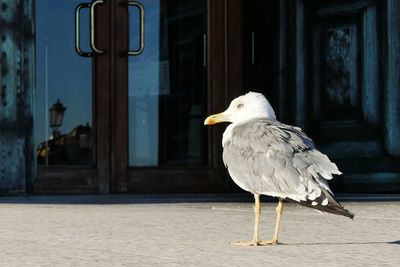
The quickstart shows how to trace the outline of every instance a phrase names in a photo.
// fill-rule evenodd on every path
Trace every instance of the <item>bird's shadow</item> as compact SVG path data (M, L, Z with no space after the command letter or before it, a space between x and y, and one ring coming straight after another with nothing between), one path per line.
M279 243L279 245L289 245L304 246L323 245L362 245L379 244L383 244L400 245L400 240L395 240L397 241L376 241L356 242L335 242L325 243L321 242L309 243Z

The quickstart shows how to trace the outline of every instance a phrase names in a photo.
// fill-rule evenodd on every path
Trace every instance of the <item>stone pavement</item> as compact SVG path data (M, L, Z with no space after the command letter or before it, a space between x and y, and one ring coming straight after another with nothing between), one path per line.
M320 214L312 210L293 204L285 204L280 239L282 245L261 247L245 247L230 245L230 241L241 239L248 239L252 236L253 218L253 205L249 202L232 202L202 199L184 198L175 199L140 196L61 196L47 197L36 196L32 197L0 197L0 266L400 266L400 201L372 202L344 202L344 206L357 214L354 222L344 217ZM263 203L260 232L263 238L271 238L273 229L275 203Z

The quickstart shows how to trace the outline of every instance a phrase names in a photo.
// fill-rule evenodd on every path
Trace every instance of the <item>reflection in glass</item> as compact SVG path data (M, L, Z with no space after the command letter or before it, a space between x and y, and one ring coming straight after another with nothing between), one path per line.
M60 101L59 98L56 103L49 109L50 115L50 119L49 121L51 129L52 127L53 133L53 137L55 137L59 135L60 133L58 129L62 126L63 119L64 115L64 113L66 109Z
M276 75L275 64L276 53L275 46L275 32L277 19L276 17L277 3L280 1L269 1L247 0L243 2L242 10L243 22L243 79L243 87L245 91L253 90L263 93L275 108L277 105L277 96L274 89L274 84Z
M92 94L91 71L91 60L77 55L74 49L74 8L82 1L76 0L41 0L36 2L36 68L37 80L36 84L35 125L35 144L37 148L37 164L42 165L87 165L92 163L93 140L92 135ZM81 10L81 46L85 51L89 51L89 37L88 10ZM50 111L52 107L58 100L66 109L63 114ZM62 120L56 123L55 119Z
M142 1L145 11L145 49L141 55L129 58L129 166L201 165L205 165L207 156L206 147L206 129L202 125L202 118L206 116L207 90L207 80L205 62L205 41L207 14L207 1L187 1L148 0ZM135 50L139 43L139 27L134 26L130 31L130 49ZM139 15L135 8L130 8L130 24L138 25Z

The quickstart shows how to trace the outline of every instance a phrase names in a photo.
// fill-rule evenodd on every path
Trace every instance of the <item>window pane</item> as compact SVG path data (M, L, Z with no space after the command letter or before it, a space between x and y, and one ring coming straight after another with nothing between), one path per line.
M129 58L129 166L202 165L207 164L206 137L206 130L202 122L207 112L207 81L205 61L205 46L207 14L207 1L186 1L149 0L143 1L145 12L145 49L141 55ZM130 22L132 26L130 30L131 49L135 49L139 43L138 22L138 11L131 7L130 12Z
M38 0L36 4L36 72L37 76L35 118L35 144L37 148L37 164L42 165L87 165L92 163L93 140L92 135L92 99L91 60L77 55L74 48L74 21L75 7L82 1L74 0ZM83 50L89 51L89 39L89 12L84 8L81 12L81 42ZM55 107L60 107L60 102L65 108L62 124L58 126L56 121L62 113L62 109L53 109L53 117L49 110L59 99L59 103Z

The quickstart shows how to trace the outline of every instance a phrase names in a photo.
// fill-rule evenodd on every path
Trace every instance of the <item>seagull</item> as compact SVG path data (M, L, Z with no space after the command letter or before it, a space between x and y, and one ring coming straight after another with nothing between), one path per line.
M346 216L353 219L354 214L343 208L335 198L333 193L329 186L327 181L332 179L334 175L342 174L334 163L324 154L317 150L314 143L300 128L284 124L276 120L275 112L269 102L261 93L250 92L234 99L224 112L212 115L205 119L204 125L211 125L222 122L229 122L222 139L223 153L223 161L232 179L238 186L254 195L255 201L255 219L253 239L248 241L236 241L231 244L254 246L278 244L279 227L283 208L283 200L295 201L304 206L328 213ZM275 231L272 240L259 240L260 194L279 198L276 213Z

